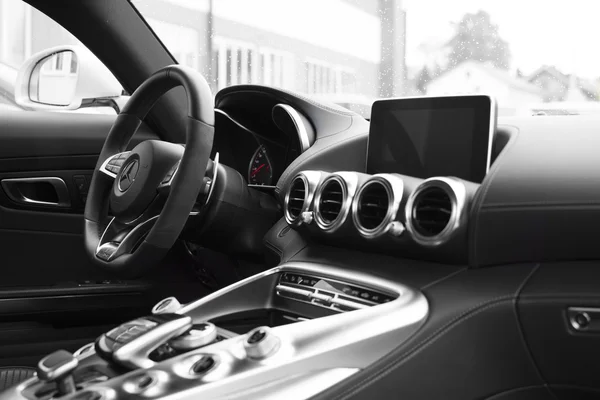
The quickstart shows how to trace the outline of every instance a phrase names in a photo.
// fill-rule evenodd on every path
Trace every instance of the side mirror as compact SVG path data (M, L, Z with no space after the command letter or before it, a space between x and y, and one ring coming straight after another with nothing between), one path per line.
M39 52L27 59L18 72L15 87L15 99L18 104L29 109L40 110L74 110L94 104L111 104L106 101L113 101L121 96L122 87L106 67L87 49L79 46L59 46Z

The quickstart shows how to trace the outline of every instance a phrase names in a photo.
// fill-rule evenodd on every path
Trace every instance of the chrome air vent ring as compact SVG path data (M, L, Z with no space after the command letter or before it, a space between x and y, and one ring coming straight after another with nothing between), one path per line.
M358 185L358 175L354 172L338 172L329 176L321 182L315 194L314 203L314 216L317 226L322 230L328 233L332 233L339 229L345 222L350 211L352 203L352 199Z
M400 177L388 174L378 174L369 179L358 191L354 197L352 204L352 216L355 227L362 236L369 239L380 237L389 231L392 222L396 219L404 189L404 182ZM385 213L381 216L381 210L385 207Z
M318 171L304 171L299 173L292 179L284 199L284 214L286 221L289 225L299 226L302 222L302 214L309 210L316 188L321 178L322 172Z
M418 243L425 246L438 246L448 241L460 227L464 224L467 192L464 183L457 179L444 177L434 177L426 180L414 190L408 199L405 210L406 227L412 238ZM422 216L428 211L436 213L434 219L441 215L444 216L442 220L424 221ZM438 224L438 227L432 229L428 233L423 227L426 223ZM438 196L442 197L431 201L431 196ZM419 210L419 207L429 207L426 211ZM439 224L444 224L443 228L439 228ZM431 205L436 202L440 205Z

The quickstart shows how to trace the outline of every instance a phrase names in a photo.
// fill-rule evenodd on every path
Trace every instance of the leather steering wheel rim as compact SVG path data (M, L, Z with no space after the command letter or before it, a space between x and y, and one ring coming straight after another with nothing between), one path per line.
M106 139L93 174L85 209L84 230L85 248L93 263L106 270L125 276L137 276L161 260L175 242L183 229L200 191L212 148L214 133L214 100L209 86L203 76L195 70L184 66L172 65L160 69L138 87L116 119ZM151 229L131 253L121 255L109 261L98 258L97 251L104 231L108 215L111 190L120 178L122 171L114 179L102 173L100 169L107 159L125 150L130 140L151 108L162 95L177 86L183 86L187 97L188 113L186 124L186 144L176 173L170 186L170 192L162 209Z

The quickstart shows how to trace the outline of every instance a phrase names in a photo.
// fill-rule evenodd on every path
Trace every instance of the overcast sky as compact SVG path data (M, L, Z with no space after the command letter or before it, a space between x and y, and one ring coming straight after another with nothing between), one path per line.
M407 64L411 67L419 67L427 61L427 55L420 49L421 43L443 43L453 34L451 22L456 22L467 12L475 12L481 9L487 11L498 26L500 34L509 44L512 55L511 69L519 68L525 73L531 72L543 64L554 65L566 73L573 73L590 78L600 78L600 0L404 0L404 6L407 12Z

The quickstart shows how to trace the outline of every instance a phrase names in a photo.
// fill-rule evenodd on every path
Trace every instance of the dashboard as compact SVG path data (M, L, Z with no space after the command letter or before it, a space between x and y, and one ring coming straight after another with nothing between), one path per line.
M218 151L221 162L235 169L246 178L249 186L273 187L284 171L300 154L308 149L314 140L313 129L310 121L292 106L288 104L276 103L277 104L257 107L253 110L234 108L228 110L215 108L215 125L218 133L215 137L212 158Z

